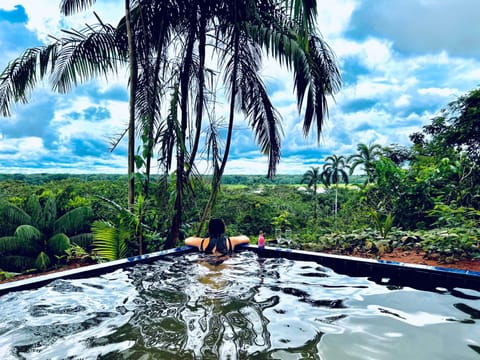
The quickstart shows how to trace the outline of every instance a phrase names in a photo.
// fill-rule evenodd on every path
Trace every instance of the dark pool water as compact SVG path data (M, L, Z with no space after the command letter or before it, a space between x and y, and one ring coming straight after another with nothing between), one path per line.
M330 359L409 359L480 359L480 292L461 288L450 291L439 289L435 292L421 291L406 287L383 286L363 278L343 276L313 262L258 257L255 253L246 251L235 255L220 266L207 265L200 254L190 254L141 265L89 279L59 280L39 289L12 293L0 297L0 359Z

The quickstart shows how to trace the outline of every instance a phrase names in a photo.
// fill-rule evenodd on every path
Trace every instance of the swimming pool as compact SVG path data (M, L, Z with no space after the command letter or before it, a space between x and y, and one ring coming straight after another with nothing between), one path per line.
M383 285L363 277L351 277L339 274L313 261L302 261L283 258L264 258L251 251L245 251L237 254L220 266L214 267L202 262L201 254L195 253L169 257L150 264L140 264L92 278L65 280L59 279L38 289L13 292L0 296L0 353L2 359L81 359L116 359L120 358L143 359L310 359L480 359L480 291L460 288L423 291L403 286Z

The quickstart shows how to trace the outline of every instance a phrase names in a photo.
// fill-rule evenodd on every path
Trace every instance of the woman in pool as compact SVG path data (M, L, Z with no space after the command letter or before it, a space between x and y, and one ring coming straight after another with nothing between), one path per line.
M185 245L197 247L199 251L214 255L223 261L222 258L234 251L236 246L242 244L246 244L249 242L249 238L244 235L229 237L225 237L225 225L222 219L211 219L208 225L208 229L209 237L205 238L197 237L190 237L185 240Z

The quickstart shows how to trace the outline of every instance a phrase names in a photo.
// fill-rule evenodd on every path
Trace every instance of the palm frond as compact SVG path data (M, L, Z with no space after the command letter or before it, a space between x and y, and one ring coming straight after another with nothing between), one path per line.
M238 95L242 109L247 117L255 135L257 143L264 154L268 154L268 177L272 179L276 172L276 168L280 160L281 136L283 132L281 125L282 120L281 116L272 104L263 82L259 75L258 71L261 59L260 50L252 44L248 44L247 40L240 43L246 45L240 47L239 74L239 78Z
M86 9L93 5L96 1L97 0L62 0L60 4L60 9L61 13L68 16Z
M42 271L46 271L48 267L49 267L51 263L51 261L50 257L43 251L39 253L35 261L35 267L40 270Z
M95 254L100 257L111 261L125 257L127 252L127 246L123 232L108 222L104 221L95 221L92 225L92 231L94 235L93 246Z
M57 210L56 199L52 196L50 196L46 199L45 204L43 210L42 230L46 230L50 231L54 229L54 224L57 218Z
M304 31L308 31L308 29L312 29L315 23L315 19L317 14L317 0L284 0L285 6L291 16L296 23L300 24L304 27Z
M71 210L60 217L56 220L53 227L55 232L70 234L75 234L84 229L90 222L93 216L93 212L91 208L86 206L82 207L78 207Z
M117 32L114 28L109 25L101 24L99 29L90 27L81 31L67 32L71 36L57 41L56 62L52 74L52 85L54 90L63 93L69 92L72 87L96 77L102 76L108 79L108 75L116 73L119 65L126 63L126 58L119 48Z
M24 224L25 225L20 225L15 231L14 236L20 239L21 242L35 244L39 242L42 238L42 234L39 229L33 226Z
M93 233L84 233L76 235L70 236L70 241L71 243L79 246L88 251L89 251L92 245L93 241Z
M160 128L155 142L161 144L159 152L159 160L164 167L166 171L170 170L172 166L173 158L175 151L175 144L179 130L178 123L178 107L180 99L179 88L179 84L177 83L173 86L173 91L171 95L167 118Z
M65 251L71 247L71 243L69 237L63 233L59 233L52 236L52 237L48 239L48 248L50 252L54 255L64 255Z
M56 53L56 49L55 45L50 45L43 47L39 47L27 49L20 57L10 62L0 76L0 115L7 117L11 116L10 107L11 103L27 103L30 92L45 75Z
M5 220L16 225L25 224L32 224L32 219L30 215L20 208L10 203L6 202L2 202L0 205L0 213L4 216Z
M30 257L26 256L12 255L7 256L0 256L0 268L7 271L14 272L23 272L26 270L35 268L35 258Z
M319 36L314 34L312 29L307 36L303 33L305 29L297 23L272 21L266 24L258 23L252 23L245 27L250 36L282 65L293 71L294 79L294 87L297 97L297 104L299 111L305 110L303 128L304 134L308 135L313 124L316 123L317 137L319 141L324 120L328 113L328 107L327 96L332 96L341 88L341 76L336 64L333 52L325 41Z
M5 237L0 237L0 254L11 253L15 253L15 251L19 249L22 245L22 243L18 237L12 236L3 236Z
M43 239L43 234L36 227L29 225L20 225L15 231L14 235L18 240L18 246L16 250L17 253L23 255L32 255L37 254L43 247L42 241Z
M31 224L37 226L35 227L40 227L43 221L42 210L39 199L36 195L32 195L28 197L25 207L26 212L31 215Z
M305 106L304 133L308 134L314 121L317 126L317 138L319 141L322 130L324 117L328 115L328 107L327 96L332 96L337 93L341 86L341 76L339 70L336 65L335 59L332 51L323 39L317 36L311 36L309 40L308 50L306 53L307 66L308 77L303 79L308 81L308 90L307 101ZM303 104L300 100L299 105Z

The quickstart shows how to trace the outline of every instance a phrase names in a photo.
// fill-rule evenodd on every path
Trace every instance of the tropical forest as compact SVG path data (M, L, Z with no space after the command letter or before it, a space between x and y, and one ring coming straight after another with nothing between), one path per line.
M262 58L267 55L286 67L293 74L295 95L305 135L317 132L319 141L327 115L327 100L341 89L341 79L334 55L315 27L315 7L308 2L249 2L248 6L238 6L237 2L190 2L181 6L173 1L157 7L153 1L127 1L125 14L116 27L100 22L80 30L69 30L47 46L28 49L19 57L11 61L0 77L0 115L9 117L13 103L28 102L29 95L39 83L46 82L57 92L66 93L79 84L127 69L129 75L125 82L129 92L129 122L121 135L112 135L112 152L121 141L128 141L128 173L121 175L99 174L0 174L0 271L3 278L61 268L71 264L92 264L182 246L185 238L194 235L206 236L207 220L213 217L225 220L228 235L246 234L255 245L260 230L264 232L268 245L376 258L398 249L417 252L446 264L465 259L477 259L480 255L480 89L475 89L448 104L419 131L410 135L411 145L359 143L354 154L330 154L302 174L288 175L276 173L281 153L281 116L274 106L259 71ZM265 175L226 174L225 170L238 115L247 120L260 152L264 154L269 169ZM94 2L62 0L60 9L64 15L73 15L88 8ZM219 98L225 98L227 112L224 127L214 114ZM208 174L201 174L196 166L200 158L207 159L211 170ZM226 93L216 98L217 82ZM207 61L213 57L219 61L216 69Z
M314 251L334 251L344 254L369 253L373 258L398 248L413 251L419 250L446 263L465 258L474 259L480 257L479 242L480 237L479 138L478 134L480 90L475 90L450 104L420 132L411 134L412 146L404 147L393 144L386 147L375 144L358 144L358 152L350 155L332 154L301 175L278 175L273 178L255 175L223 175L215 203L210 210L211 216L224 218L229 234L246 233L254 244L261 229L266 235L267 244ZM0 266L4 275L47 270L64 266L71 262L96 263L161 250L167 246L175 206L176 174L151 176L149 190L145 193L145 174L137 173L136 200L132 208L128 207L128 177L119 175L5 174L0 176L1 215ZM181 246L184 237L195 234L206 235L203 213L210 201L212 176L195 176L185 193L180 240L174 246Z

